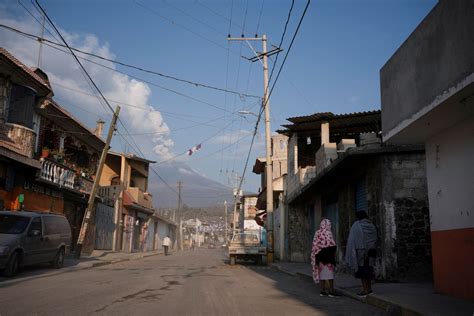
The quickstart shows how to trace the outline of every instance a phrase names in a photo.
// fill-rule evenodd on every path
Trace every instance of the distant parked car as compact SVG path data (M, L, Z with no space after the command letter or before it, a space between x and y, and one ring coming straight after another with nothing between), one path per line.
M65 255L69 252L71 241L71 230L68 221L64 216L47 213L40 213L24 211L0 211L0 268L5 276L12 276L16 274L22 266L43 263L50 263L53 267L58 269L63 267Z

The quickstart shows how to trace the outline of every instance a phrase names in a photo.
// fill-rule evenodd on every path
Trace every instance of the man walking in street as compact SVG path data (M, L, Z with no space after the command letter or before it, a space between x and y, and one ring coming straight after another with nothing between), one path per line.
M163 244L165 255L166 256L168 255L168 251L171 241L168 235L163 239Z

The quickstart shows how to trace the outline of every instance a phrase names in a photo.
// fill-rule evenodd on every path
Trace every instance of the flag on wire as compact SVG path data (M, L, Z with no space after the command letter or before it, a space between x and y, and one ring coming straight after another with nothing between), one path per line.
M200 144L197 145L192 148L188 150L188 155L190 156L195 152L199 150L200 150L202 145Z

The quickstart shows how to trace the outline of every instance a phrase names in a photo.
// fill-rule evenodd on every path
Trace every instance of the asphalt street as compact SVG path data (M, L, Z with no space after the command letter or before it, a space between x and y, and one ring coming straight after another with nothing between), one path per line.
M327 297L319 297L319 289L311 282L276 271L266 266L244 265L229 266L224 250L216 249L197 249L193 251L178 252L166 257L162 255L83 270L35 278L19 277L13 282L0 282L0 315L84 315L89 314L112 315L383 315L382 311L352 299L344 297L331 298Z

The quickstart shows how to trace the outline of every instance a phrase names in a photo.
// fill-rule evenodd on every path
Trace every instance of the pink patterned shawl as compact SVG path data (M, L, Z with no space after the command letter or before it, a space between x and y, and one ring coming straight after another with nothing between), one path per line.
M327 219L323 219L320 225L320 229L316 231L313 240L311 256L311 261L313 273L313 279L315 283L319 283L319 268L317 263L316 265L316 256L322 249L327 247L336 246L336 244L331 231L331 222Z

